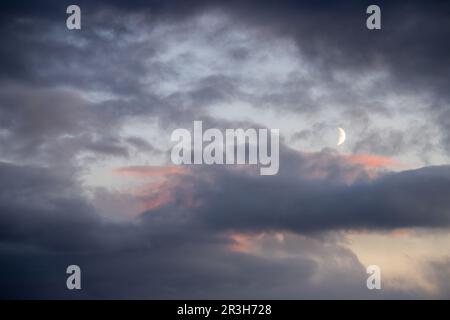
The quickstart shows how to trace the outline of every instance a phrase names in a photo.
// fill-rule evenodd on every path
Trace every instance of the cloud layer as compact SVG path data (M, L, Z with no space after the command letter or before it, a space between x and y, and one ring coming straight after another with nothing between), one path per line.
M448 258L427 261L423 277L437 288L432 292L411 286L406 290L387 277L380 292L367 291L365 267L349 247L346 232L385 232L419 228L430 234L450 228L450 168L447 164L450 142L449 97L450 49L450 5L446 2L381 2L383 30L372 33L365 28L365 2L231 1L169 1L82 1L82 31L68 31L65 26L65 2L45 1L35 4L18 1L4 3L0 13L0 221L0 298L439 298L449 298L448 279ZM278 176L260 177L256 167L212 166L172 167L167 163L170 133L173 128L191 127L194 120L202 120L208 128L280 127L283 138ZM65 268L70 264L79 264L83 273L83 291L73 293L65 288ZM349 140L344 153L331 149L325 133L339 126L347 128ZM136 217L128 218L137 207L142 209ZM124 219L116 219L122 210Z

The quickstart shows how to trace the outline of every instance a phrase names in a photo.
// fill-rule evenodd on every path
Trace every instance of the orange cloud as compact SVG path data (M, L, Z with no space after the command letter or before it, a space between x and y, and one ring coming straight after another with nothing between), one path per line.
M113 172L119 174L136 176L141 177L155 177L171 175L184 174L188 173L189 171L187 168L179 166L131 166L127 167L122 167L113 169Z
M170 193L167 193L161 192L156 194L147 196L141 203L140 207L141 207L142 211L152 210L165 205L169 203L174 201L174 200Z
M144 211L154 209L170 203L176 203L183 206L191 208L197 208L201 205L199 201L194 198L190 191L189 185L181 184L177 179L173 180L169 179L164 179L161 181L154 181L138 187L133 192L136 199L140 201L142 210Z
M367 154L358 154L354 155L348 155L344 157L352 163L361 165L368 169L393 168L400 165L397 161L391 158L387 157L380 156Z
M178 176L189 173L189 169L181 166L130 166L126 167L120 167L112 170L114 174L123 175L128 177L133 180L138 179L146 179L144 185L138 183L129 193L138 201L141 211L145 211L158 208L172 202L175 202L173 191L179 184L178 179L173 179ZM186 205L192 205L192 203L188 201L184 201ZM185 200L186 196L181 200Z
M229 239L231 240L231 244L229 245L229 249L232 251L237 252L241 252L243 253L252 251L252 249L254 246L254 242L261 239L264 235L264 233L253 234L249 234L233 232L229 234Z
M231 236L230 234L230 239L232 242L229 246L229 250L236 252L245 252L249 251L250 247L250 245L249 241L246 237L239 234L232 234Z

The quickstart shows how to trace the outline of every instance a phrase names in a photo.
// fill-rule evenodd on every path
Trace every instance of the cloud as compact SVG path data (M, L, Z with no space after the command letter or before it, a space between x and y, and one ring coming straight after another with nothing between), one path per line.
M135 166L131 167L125 167L117 168L113 171L119 174L130 175L135 175L139 177L148 177L163 176L175 174L180 174L187 173L188 169L184 167L176 166L161 167L151 166Z
M369 169L385 168L389 168L392 167L399 166L399 163L394 160L394 159L386 157L376 156L368 154L354 154L356 155L351 155L347 156L347 159L351 162L356 164L360 164Z
M364 268L349 250L335 243L336 238L306 237L285 232L282 241L270 232L265 232L257 241L258 250L243 253L230 250L235 240L224 230L217 230L218 225L202 212L185 206L180 202L159 207L148 212L134 221L113 222L100 217L86 199L80 197L76 187L67 176L53 173L47 169L1 164L0 171L1 181L14 181L8 185L3 184L0 190L1 206L2 297L31 298L77 297L82 298L268 298L348 298L375 297L366 289ZM64 288L66 265L78 263L83 269L83 292L73 293ZM239 215L240 223L231 228L252 235L246 222L249 217ZM392 289L382 293L384 297L410 297L407 293ZM264 230L265 213L260 211L255 229ZM217 182L217 188L226 186L227 181ZM230 227L225 220L224 228ZM227 196L228 201L235 200Z
M447 260L441 261L432 261L428 263L427 268L429 280L432 283L436 285L437 289L435 292L436 297L442 296L445 297L450 297L450 288L448 280L450 276L450 258L445 259Z
M30 298L81 297L87 298L124 297L168 298L197 297L230 297L237 288L243 289L240 295L244 297L253 297L255 287L263 286L262 280L270 273L283 276L273 280L274 284L281 287L272 291L262 291L261 297L292 294L297 291L302 295L302 285L314 272L315 261L301 257L282 260L233 253L226 249L229 242L226 237L209 229L190 212L181 212L176 208L166 211L155 210L151 215L143 216L137 224L128 222L114 223L100 218L86 201L79 197L75 187L64 177L56 175L45 169L1 164L0 171L2 181L14 177L11 184L2 186L0 190L1 204L1 269L2 297ZM83 269L83 293L73 295L64 288L65 266L72 263L78 263ZM282 287L290 281L288 274L299 278L299 285L288 288ZM348 253L344 253L342 259L350 259L357 269L359 263Z
M189 191L202 205L199 210L202 218L220 230L231 230L235 229L252 231L271 230L288 230L292 232L303 233L344 229L389 229L415 227L448 227L450 222L449 209L450 205L445 192L450 184L450 168L446 166L429 167L395 173L391 171L372 180L361 166L352 164L336 156L327 154L305 155L285 150L280 162L280 173L276 176L265 179L233 169L207 169L195 170L193 175L184 176L179 184L181 191L184 184L189 185Z
M428 164L446 156L450 139L448 80L450 23L447 2L382 2L382 32L369 32L364 26L366 3L358 1L309 3L264 1L162 1L79 1L83 15L81 32L68 32L65 27L65 3L46 1L36 4L17 1L5 3L0 13L0 89L0 296L8 298L342 298L401 298L428 297L427 292L395 290L395 286L376 294L365 288L365 270L355 254L347 248L341 230L391 230L420 227L430 230L450 227L450 205L446 191L450 186L450 168L444 164L399 172L382 171L374 175L371 169L396 166L399 156L414 154ZM349 132L349 150L363 154L343 156L329 149L307 153L282 146L279 175L269 177L258 176L256 168L210 167L175 168L144 161L135 164L136 152L162 156L165 149L156 141L172 129L199 120L218 127L267 126L284 117L279 127L295 126L291 142L304 140L315 146L324 144L316 132L341 125ZM163 182L143 186L138 194L125 194L105 188L94 193L81 181L90 161L101 167L107 160L116 173L145 181L163 177ZM75 293L65 290L66 265L78 263L83 269L83 292ZM156 122L156 134L149 139L127 132L136 120ZM117 221L100 211L137 211L126 202L145 203L145 213ZM430 264L430 283L447 282L446 261ZM448 298L448 289L442 286L435 296ZM300 118L312 128L298 128Z
M354 1L343 3L325 2L317 4L286 2L282 3L246 1L235 2L195 1L186 6L174 1L144 3L135 0L127 3L97 1L80 3L86 12L84 32L68 33L64 28L64 5L45 0L39 14L35 14L33 5L9 4L4 12L5 45L2 52L5 72L14 66L13 71L4 74L4 81L22 82L36 86L57 86L61 83L100 99L89 113L109 122L125 121L126 117L152 115L164 124L180 123L209 115L209 106L217 104L249 103L259 109L287 110L304 115L317 115L322 111L326 119L333 111L352 128L357 128L354 151L392 155L411 150L420 158L423 152L443 152L437 147L447 145L449 131L445 121L449 102L446 58L450 48L443 44L448 37L448 20L443 13L447 5L443 2L427 4L416 1L407 3L381 2L384 29L379 33L367 31L364 22L366 3ZM422 120L422 108L426 108L425 117L417 130L410 125L387 131L380 127L379 115L385 120L394 119L394 127L404 118L405 113L412 113ZM391 101L404 100L409 96L426 100L422 106L385 106ZM430 139L410 139L406 137L422 137L429 128L441 130L442 138L436 144L429 141L436 133L432 131L427 135ZM11 48L23 48L14 54ZM427 21L433 21L433 28Z

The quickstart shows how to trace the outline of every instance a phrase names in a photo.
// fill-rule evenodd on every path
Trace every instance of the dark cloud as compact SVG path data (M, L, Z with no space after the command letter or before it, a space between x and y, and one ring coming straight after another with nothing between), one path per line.
M234 121L216 118L207 107L214 104L227 106L239 101L277 114L286 111L308 116L334 111L362 133L355 140L354 151L393 155L413 150L427 160L429 150L450 145L449 98L450 44L449 2L389 1L377 3L382 7L382 31L370 32L365 27L367 1L187 1L81 1L83 30L69 33L65 26L67 1L2 2L0 13L0 144L1 160L0 169L0 298L133 298L407 298L428 296L422 292L400 292L389 289L378 294L365 289L365 270L354 254L335 239L324 239L325 234L351 229L388 230L413 227L429 228L450 227L449 203L450 169L444 165L394 173L382 173L374 179L367 170L328 150L315 154L298 153L283 145L279 175L261 178L250 170L201 167L171 180L174 201L143 214L131 221L113 222L97 212L95 200L88 200L79 181L78 155L88 151L96 158L130 156L134 150L161 154L151 141L119 133L124 123L134 117L153 117L162 131L203 118L205 125L219 127L256 126L245 119ZM291 55L300 60L306 70L296 70L288 59L286 76L279 80L272 72L258 73L260 69L280 61L269 54L271 46L280 44L281 39ZM375 117L391 118L397 114L425 116L429 123L403 129L394 127L379 131ZM232 251L234 232L252 236L264 232L262 253ZM68 264L79 264L83 271L83 292L75 293L65 290L65 269ZM393 111L386 103L392 95L425 97L423 106L406 104ZM448 278L448 263L438 262L430 267L430 281L443 284ZM309 139L330 123L322 121L294 135L293 139ZM202 45L224 55L206 61ZM202 24L196 20L207 12L215 21ZM285 243L279 244L273 234L287 231ZM442 131L441 141L433 142L435 126ZM288 254L279 257L270 251L274 247ZM241 35L250 32L252 39L233 37L233 32ZM441 286L439 296L448 297L448 288ZM171 48L181 49L171 57ZM105 200L114 195L105 191ZM186 205L194 200L198 207ZM198 72L209 66L210 72Z
M331 71L340 68L365 70L367 68L386 67L403 81L404 86L414 88L418 81L425 88L445 89L447 83L449 47L446 40L450 31L447 15L449 11L448 3L444 1L437 1L430 3L415 1L404 2L396 1L380 2L383 14L383 32L369 32L365 26L365 10L370 2L352 1L341 2L323 1L319 3L290 1L229 1L225 3L217 1L192 1L189 5L176 1L130 1L126 3L110 1L106 2L101 1L80 3L80 6L86 6L86 19L89 23L95 21L95 30L83 30L83 37L93 37L96 33L95 41L105 44L97 47L108 51L107 45L114 46L115 51L121 49L106 39L102 39L98 31L103 28L113 35L127 34L127 24L121 26L116 21L123 21L120 16L100 22L104 18L109 18L124 11L129 13L146 11L157 19L161 16L176 19L217 7L240 17L239 21L257 25L266 31L289 36L294 36L302 51L317 63L326 67ZM4 21L10 22L25 17L39 20L40 15L35 12L49 13L54 24L59 20L65 21L65 12L61 16L60 10L66 7L64 3L51 1L44 1L38 5L41 10L36 10L36 5L22 3L6 4L2 12L5 17ZM20 29L9 28L4 32L20 32ZM65 59L70 59L71 55L64 55ZM101 11L106 13L103 15L96 14ZM109 61L115 57L109 54ZM110 65L105 71L112 70ZM139 68L132 69L139 73ZM387 38L384 33L390 33ZM6 50L8 46L1 46ZM117 66L124 66L123 62ZM152 21L146 21L151 25ZM131 85L127 80L126 84Z
M303 238L288 235L282 245L269 235L265 235L265 251L278 247L288 252L287 258L230 251L229 247L235 243L226 234L215 231L193 211L176 205L155 210L137 221L116 223L99 218L89 203L78 195L77 189L66 176L53 173L47 169L1 164L0 171L1 181L10 180L10 184L3 184L0 190L1 204L1 267L0 280L2 284L1 297L6 298L278 298L345 298L378 297L366 290L364 269L351 251L331 242L325 245L322 240ZM71 264L79 264L83 273L82 292L72 292L65 289L65 268ZM403 293L387 289L385 297L409 297Z
M450 168L446 166L430 167L397 173L389 173L372 180L361 167L349 164L333 154L302 155L289 152L282 154L279 175L267 177L244 174L240 171L215 169L210 171L205 168L195 172L195 176L181 184L191 186L194 180L193 194L203 205L199 210L204 218L219 229L258 230L287 230L301 233L316 232L338 229L389 229L415 227L449 227L450 217L448 213L449 203L446 192L450 184Z

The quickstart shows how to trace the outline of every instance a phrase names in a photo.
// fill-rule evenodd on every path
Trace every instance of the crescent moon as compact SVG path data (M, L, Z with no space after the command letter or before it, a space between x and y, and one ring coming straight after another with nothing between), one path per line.
M345 129L343 129L339 127L338 129L339 133L339 136L337 146L338 146L344 143L346 139L346 134L344 130Z

